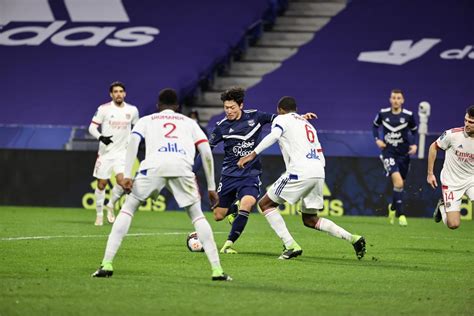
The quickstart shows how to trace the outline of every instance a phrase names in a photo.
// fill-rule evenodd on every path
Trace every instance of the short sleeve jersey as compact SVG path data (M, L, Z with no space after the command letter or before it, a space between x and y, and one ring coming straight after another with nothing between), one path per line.
M112 144L106 145L100 142L98 152L99 156L110 158L124 157L125 155L128 142L132 126L139 120L139 114L138 110L135 106L124 103L122 107L116 106L111 100L111 102L101 105L96 112L92 120L93 123L101 126L101 134L104 136L111 136Z
M156 169L156 174L165 177L193 176L192 167L194 163L194 159L197 145L208 140L204 133L195 121L179 113L169 110L165 110L158 113L146 116L140 119L135 126L132 133L139 135L144 140L146 148L145 159L141 162L139 170Z
M445 131L436 141L437 146L445 151L445 158L441 175L441 180L442 184L455 188L463 188L469 185L474 185L474 138L468 136L465 132L463 127L455 128Z
M249 163L244 169L238 168L237 163L239 159L251 153L261 140L262 127L266 124L270 123L276 115L255 110L244 110L239 120L229 120L225 119L217 123L210 137L210 144L212 148L222 141L224 142L224 157L222 165L222 175L234 177L242 177L260 175L262 172L262 166L258 158Z
M278 141L285 163L286 169L289 174L294 174L301 178L325 178L325 173L324 168L325 160L319 140L315 128L305 119L300 115L296 113L287 113L289 114L280 115L275 118L272 125L272 130L277 129L281 130L281 135Z
M387 146L384 151L396 155L407 155L411 144L409 134L411 132L415 132L418 128L413 114L410 110L403 109L400 113L396 114L392 113L391 108L382 108L375 118L373 123L375 127L383 126L384 141Z

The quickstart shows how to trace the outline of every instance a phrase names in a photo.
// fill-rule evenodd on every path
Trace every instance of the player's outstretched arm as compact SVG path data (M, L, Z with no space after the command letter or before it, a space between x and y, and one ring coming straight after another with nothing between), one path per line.
M211 205L211 209L214 209L219 203L219 198L217 192L214 190L216 189L214 177L214 163L211 148L208 142L201 142L197 147L201 157L203 169L205 174L208 187L208 195Z
M312 112L308 112L304 114L303 113L302 117L307 120L316 119L319 117L314 113Z
M436 177L434 174L434 164L436 159L438 148L436 141L430 145L429 149L427 167L427 180L428 184L430 184L432 188L436 188L438 186L437 182Z
M212 153L208 141L200 143L197 147L197 148L200 154L202 161L202 163L209 191L215 191L214 168L214 163Z
M132 174L132 170L134 162L137 156L139 145L141 140L141 136L135 132L130 135L129 145L128 143L125 159L124 178L121 185L128 194L131 190L133 185Z
M256 156L268 148L276 142L277 142L280 137L283 131L279 128L273 128L272 131L268 135L264 137L257 147L248 155L244 157L240 158L237 164L239 168L244 168L246 164L256 158Z
M239 159L239 161L237 163L238 167L242 169L243 168L244 168L246 164L256 158L257 154L254 152L256 151L252 151L251 153L246 156L243 157Z

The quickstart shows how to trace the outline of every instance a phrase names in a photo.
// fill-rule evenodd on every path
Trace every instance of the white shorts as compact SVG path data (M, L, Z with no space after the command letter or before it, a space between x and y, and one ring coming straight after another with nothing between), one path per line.
M453 188L442 184L442 194L444 202L446 212L456 212L454 211L460 212L460 209L462 201L462 196L467 195L470 200L474 202L474 186L469 187L460 189L461 188Z
M99 156L98 157L95 164L93 176L98 179L110 179L113 171L116 175L120 173L124 174L125 157L117 158L106 158Z
M158 194L166 185L166 187L174 197L179 207L186 207L200 201L201 198L196 180L196 178L192 176L180 177L161 177L152 175L147 172L144 173L138 173L134 181L131 194L137 199L141 201L144 201L153 194Z
M297 176L288 175L287 174L280 177L267 192L269 198L276 203L281 204L286 201L291 204L295 204L302 198L302 212L308 214L316 214L316 211L324 208L323 190L324 182L324 178L319 178L297 179Z

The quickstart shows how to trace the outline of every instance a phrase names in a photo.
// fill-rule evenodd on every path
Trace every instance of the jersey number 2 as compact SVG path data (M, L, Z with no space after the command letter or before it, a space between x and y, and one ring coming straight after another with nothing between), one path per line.
M166 127L171 127L171 128L165 135L166 138L178 138L177 136L171 135L175 130L176 129L176 125L172 123L166 123L162 126L166 129L168 128Z

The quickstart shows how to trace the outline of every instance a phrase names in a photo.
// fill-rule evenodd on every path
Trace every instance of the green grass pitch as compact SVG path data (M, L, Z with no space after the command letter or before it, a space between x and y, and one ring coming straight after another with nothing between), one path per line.
M368 252L363 260L357 261L351 245L344 241L304 227L299 216L285 216L289 230L304 249L303 256L288 261L276 260L282 249L281 243L261 215L252 213L245 232L236 244L239 255L221 255L223 269L234 278L234 282L211 282L210 269L204 253L190 253L185 246L186 235L194 229L183 212L140 212L135 216L129 234L146 234L126 237L114 262L114 276L109 279L94 279L89 276L99 266L111 226L93 227L94 212L76 209L0 207L0 315L249 315L381 315L472 314L474 310L474 274L472 270L474 255L473 235L474 222L464 221L459 229L453 232L429 219L409 219L409 226L405 228L389 225L385 217L333 217L334 222L354 233L366 236ZM227 222L214 223L208 214L219 247L225 241L229 228ZM13 239L13 237L54 236L49 239Z

